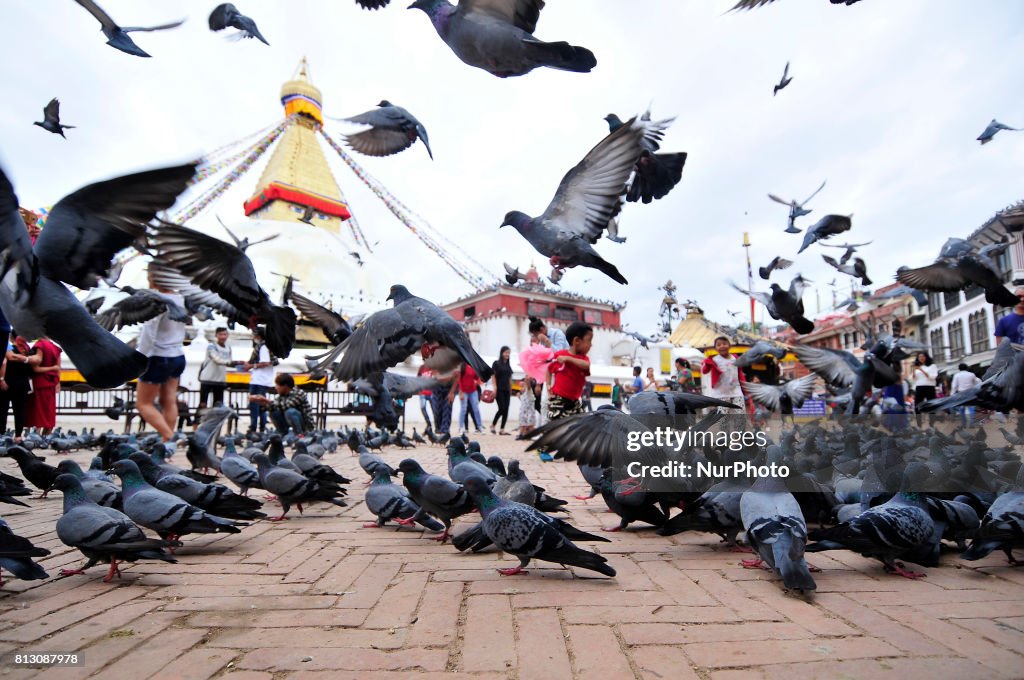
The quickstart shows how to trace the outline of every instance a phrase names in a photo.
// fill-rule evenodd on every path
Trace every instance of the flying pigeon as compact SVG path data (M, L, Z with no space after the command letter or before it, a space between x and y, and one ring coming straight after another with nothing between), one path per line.
M274 305L265 290L259 285L253 265L240 246L232 245L211 236L177 224L163 222L150 238L157 251L156 261L178 271L198 287L213 293L234 308L239 316L251 326L261 323L266 324L266 344L271 353L279 357L286 357L290 354L295 338L296 315L290 307ZM180 291L183 296L188 297L184 291Z
M107 44L119 50L132 55L147 58L151 56L136 45L127 33L140 31L149 32L176 28L185 22L183 20L150 27L127 27L123 28L116 24L106 12L91 0L75 0L101 23L101 30L107 39Z
M740 497L740 513L748 544L760 558L753 561L743 561L743 566L750 568L760 566L761 561L780 575L786 588L803 592L815 590L816 586L804 557L807 535L806 523L799 505L780 477L770 475L759 479ZM768 449L768 463L782 464L781 448L772 444Z
M761 267L758 268L759 276L764 280L768 280L772 272L776 270L784 270L791 266L794 262L776 255L767 266Z
M774 86L773 91L773 96L777 95L778 91L785 88L792 81L792 77L788 76L790 63L788 61L785 66L784 71L780 80L778 84Z
M985 289L985 300L991 304L1009 307L1015 306L1018 302L1016 296L1005 287L998 267L993 258L994 252L1003 249L1006 244L990 244L977 251L969 244L962 246L951 239L944 246L934 264L912 269L901 266L897 271L896 280L914 289L936 292L950 292L964 289L973 284Z
M312 206L306 206L303 211L303 215L298 218L299 221L313 226L312 219L316 211Z
M390 0L356 0L357 4L364 9L375 10L385 7L389 4Z
M130 286L123 286L122 292L128 293L128 297L122 299L100 314L96 316L97 323L107 331L114 331L126 326L143 323L164 313L168 314L167 318L173 321L187 323L190 319L187 310L176 302L173 297L151 289L136 289Z
M998 132L1003 130L1012 131L1021 131L1021 128L1014 128L1001 123L995 119L992 120L977 139L982 146L992 141L994 137Z
M806 399L810 398L813 394L816 375L812 374L792 380L781 386L750 382L744 384L744 391L755 402L774 412L791 415L794 408L800 408Z
M653 122L643 117L635 117L604 138L572 169L564 176L551 202L543 214L535 218L519 211L507 212L501 226L513 226L539 252L550 259L552 266L559 269L581 266L598 269L619 283L628 283L616 267L599 256L592 246L599 240L611 221L620 211L627 184L636 162L646 151L647 145L658 141L672 120Z
M33 124L39 126L49 132L60 135L62 138L66 138L63 132L64 129L73 129L77 126L65 125L60 122L60 115L59 111L60 103L57 98L52 98L44 109L44 120L40 122L34 122Z
M22 580L39 580L48 578L46 571L32 559L49 555L51 550L34 546L29 539L14 534L6 522L0 517L0 568L7 570ZM2 585L2 578L0 578L0 585Z
M274 240L282 235L279 233L251 242L247 236L240 239L231 231L223 221L218 217L219 222L235 243L239 250L244 254L249 247L262 243ZM288 276L289 281L294 277Z
M762 360L769 355L773 356L776 360L780 360L787 354L788 350L784 348L779 347L772 343L764 340L759 340L745 352L736 359L736 367L741 368L748 367Z
M776 0L741 0L729 11L741 10L747 10L765 5L775 1ZM848 6L860 1L861 0L828 0L835 5L844 4Z
M857 248L871 244L874 241L869 241L864 243L854 244L835 244L819 243L822 247L841 248L845 250L839 261L840 264L846 264L855 252Z
M608 223L605 236L607 239L616 243L625 243L627 239L624 237L619 236L619 219L617 215ZM589 282L588 278L584 283Z
M794 199L790 201L785 201L776 195L769 193L768 198L773 201L789 207L790 209L786 233L801 233L800 229L796 228L795 224L795 220L800 217L810 214L812 210L803 207L820 192L824 187L827 181L826 179L814 192L803 201L799 202Z
M339 314L292 290L287 297L287 302L293 303L303 318L312 322L320 328L331 343L338 346L352 334L352 328L348 321Z
M62 474L55 479L52 488L63 493L63 513L56 523L57 537L67 546L79 549L88 560L85 565L77 569L65 569L60 572L64 576L82 573L100 561L109 562L110 569L103 582L108 582L120 574L118 567L119 560L132 562L142 559L154 559L175 564L175 559L167 554L163 548L171 547L177 543L147 537L139 527L125 514L117 510L100 506L90 500L86 495L79 480L71 474Z
M441 536L432 538L441 542L446 541L450 535L451 522L455 518L473 511L474 503L464 488L458 484L439 476L427 473L415 459L405 459L399 463L398 471L402 474L404 486L409 492L413 500L425 511L441 520L444 526L444 530Z
M211 13L208 21L210 30L219 31L231 27L238 29L240 38L255 38L269 46L269 42L261 34L254 20L240 13L232 3L224 3L217 6Z
M494 75L503 78L523 75L541 66L576 72L590 72L596 65L596 59L590 50L563 42L546 43L533 36L544 0L459 0L457 7L446 0L416 0L408 7L422 10L428 17L440 37L464 63L485 70Z
M860 278L863 286L870 286L873 282L867 277L866 264L862 258L858 257L853 257L853 264L842 264L830 256L822 254L822 257L825 262L840 272L856 278Z
M897 382L899 378L891 366L880 360L872 353L865 354L863 361L847 351L796 344L790 349L807 368L821 377L828 384L839 388L848 387L855 383L858 371L863 371L864 363L872 364L873 379L864 389L868 389L872 386L883 387Z
M0 305L7 319L26 337L49 337L61 346L92 387L113 388L143 373L148 359L101 328L64 283L84 289L91 288L107 273L115 254L144 237L146 224L160 211L169 209L194 175L194 163L121 177L89 185L61 199L50 212L45 229L33 247L18 210L18 200L6 175L0 172Z
M797 253L801 253L812 244L821 240L826 239L849 230L852 226L852 215L847 216L830 214L824 217L812 226L808 228L804 235L803 243Z
M771 292L747 291L732 283L734 289L756 300L765 306L770 316L774 319L784 321L789 324L801 335L813 332L814 324L804 316L802 297L808 281L798 274L792 281L788 291L775 283L771 284Z
M452 365L445 367L449 371L456 367L460 360L471 365L483 381L489 380L492 370L473 348L462 326L448 314L429 301L412 295L403 285L392 285L388 299L394 301L394 307L376 312L368 317L343 343L321 358L320 368L325 369L338 361L332 373L336 380L352 381L396 365L418 350L427 358L440 353L446 360L451 359ZM447 370L437 369L442 374Z
M623 334L634 339L640 343L641 347L645 349L649 349L649 343L655 342L655 340L649 337L634 331L629 331L627 332L623 332Z
M538 510L529 506L498 498L482 479L474 476L467 479L465 483L466 489L478 507L482 516L481 529L499 550L519 558L520 564L514 568L498 570L503 576L528 573L524 569L532 559L537 559L592 570L614 578L616 573L603 556L577 547Z
M365 155L377 157L388 156L409 149L418 139L422 141L431 159L433 159L426 128L410 113L404 108L394 105L387 100L381 100L377 108L343 120L370 127L369 129L345 137L347 143L355 150Z
M509 285L516 285L519 280L526 280L526 276L520 272L518 268L514 268L510 265L503 262L503 264L506 274L505 278Z
M645 140L644 151L636 161L634 175L627 190L626 198L628 202L642 201L645 205L666 196L680 180L687 157L686 152L658 154L659 144L657 140ZM625 238L618 237L618 225L617 218L608 224L608 239L617 242L625 242ZM616 114L608 114L605 119L609 127L609 132L613 132L624 124ZM647 121L651 118L648 111L642 118ZM673 119L663 122L667 124Z

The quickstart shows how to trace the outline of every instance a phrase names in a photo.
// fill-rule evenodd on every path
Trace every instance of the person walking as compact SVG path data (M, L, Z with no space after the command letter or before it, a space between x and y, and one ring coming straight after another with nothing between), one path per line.
M8 413L13 415L15 438L16 442L20 441L25 427L30 394L32 390L33 365L38 365L41 359L41 355L33 353L25 339L12 332L0 371L0 433L7 433Z
M457 369L448 374L432 376L440 383L432 392L431 400L434 418L435 434L441 436L450 434L452 407L455 397L453 386L457 389L459 373Z
M250 379L249 390L250 432L265 432L268 414L262 400L252 400L252 396L266 396L274 386L274 360L265 343L265 331L262 327L258 327L252 332L253 348L250 360L243 365L244 370L250 371Z
M928 401L936 398L936 382L938 375L938 368L928 353L923 351L918 353L915 359L912 375L914 386L914 401L917 426L921 428L922 420L922 407Z
M611 401L614 408L621 411L623 404L623 395L625 390L618 378L614 378L611 393Z
M593 412L592 403L592 399L594 387L593 383L588 380L584 384L583 391L581 395L581 401L582 409L586 412Z
M418 397L421 413L424 419L427 431L432 429L431 420L429 409L432 408L431 401L432 390L426 389L419 393ZM433 371L425 365L421 365L416 376L427 378L433 377Z
M164 442L172 440L178 415L177 388L186 364L183 347L185 336L185 324L170 318L165 312L144 323L137 342L137 350L149 358L146 370L138 379L136 398L136 407L143 420L157 431ZM150 287L171 298L181 308L185 307L184 299L178 292L157 285L150 272L149 279Z
M497 411L491 424L491 434L496 434L495 429L500 419L500 429L497 433L501 435L508 435L506 428L511 400L512 370L510 362L510 347L502 346L499 353L499 358L492 364L493 380L495 386L494 393L494 400L497 407Z
M479 394L477 390L480 383L479 377L471 365L463 363L459 373L458 380L452 384L452 391L458 390L460 403L460 421L462 425L462 433L468 431L468 419L471 415L477 433L483 433L479 405Z
M227 385L226 375L228 367L232 367L239 363L232 360L231 350L227 343L229 335L226 327L217 327L215 331L215 340L207 345L205 358L200 367L199 374L200 389L199 408L206 408L208 399L212 397L211 406L223 405L225 392Z
M958 366L958 372L953 376L950 386L950 395L954 395L972 388L978 385L983 381L974 373L970 371L966 363L960 363ZM974 406L967 405L958 407L957 410L960 415L961 427L965 428L970 426L973 421L974 411Z

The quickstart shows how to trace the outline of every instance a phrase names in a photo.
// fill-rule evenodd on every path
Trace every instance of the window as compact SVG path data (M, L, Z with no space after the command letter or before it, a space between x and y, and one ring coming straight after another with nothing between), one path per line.
M985 309L982 309L969 316L969 333L972 353L984 352L990 348L990 342L987 324L987 314Z
M931 351L930 353L934 360L939 361L946 361L946 351L944 347L943 331L940 327L931 331L930 336Z
M529 316L540 317L550 317L550 306L544 303L528 302L527 307L527 313Z
M1009 248L1008 248L996 257L995 260L996 269L1001 278L1005 282L1010 282L1012 277L1012 266Z
M591 325L598 326L603 325L603 313L599 310L584 310L583 316L585 322Z
M943 294L943 300L944 306L947 311L954 308L960 304L960 291L953 291L951 292L947 292Z
M471 306L467 306L464 310L464 319L472 319L475 315L475 305Z
M930 320L936 318L941 315L942 311L941 302L941 297L939 293L931 292L928 295L928 317Z
M950 358L956 360L964 355L964 339L962 318L950 323L948 328L949 338Z
M573 322L578 320L578 313L574 307L562 306L560 305L555 307L554 314L554 318L560 320Z

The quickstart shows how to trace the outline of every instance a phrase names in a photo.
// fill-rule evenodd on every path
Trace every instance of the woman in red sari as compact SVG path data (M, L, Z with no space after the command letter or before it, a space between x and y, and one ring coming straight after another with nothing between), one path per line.
M33 367L34 373L32 380L33 390L27 409L26 426L40 428L43 435L48 434L56 426L56 397L60 384L60 359L61 349L44 336L36 342L33 348L40 358L39 364Z

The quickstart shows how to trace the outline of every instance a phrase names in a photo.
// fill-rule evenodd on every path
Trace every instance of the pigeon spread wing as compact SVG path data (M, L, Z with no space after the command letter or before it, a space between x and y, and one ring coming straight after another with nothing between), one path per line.
M197 285L213 292L240 310L251 311L269 299L259 284L251 261L237 246L180 225L165 223L154 234L153 241L158 251L160 261L178 270Z
M60 104L58 99L54 98L44 107L44 119L55 123L59 123L59 110Z
M184 322L189 318L185 309L181 308L172 298L151 290L136 290L127 298L121 300L95 318L98 324L106 330L111 331L127 326L145 322L166 312L170 312L169 316L172 320Z
M12 185L4 172L0 169L0 265L0 278L4 277L11 268L18 268L19 289L27 291L33 289L38 275L36 262L32 252L32 246L24 223L18 211L19 202Z
M365 155L373 157L383 157L392 155L408 149L415 143L416 137L412 136L401 130L378 127L374 127L361 132L345 136L346 142L355 150Z
M184 298L189 309L207 306L222 314L231 320L244 323L248 323L248 317L215 293L206 290L194 284L186 277L176 270L153 261L149 266L149 271L156 285L173 290L177 290Z
M557 223L571 231L564 238L583 237L592 244L597 242L613 217L619 212L628 181L637 160L644 151L644 141L657 142L669 121L654 123L634 117L602 140L572 169L564 176L554 197L544 213L543 219Z
M950 292L962 289L968 284L968 280L962 271L954 265L942 263L937 263L914 269L900 268L896 277L898 281L918 290L927 290L935 292Z
M577 461L579 465L593 465L605 467L618 463L622 459L637 460L644 464L656 464L665 460L665 453L661 448L641 445L638 451L630 451L636 444L631 445L631 437L642 437L644 432L651 432L643 424L628 415L614 409L605 409L589 413L553 421L530 433L531 436L540 435L526 450L540 449L551 452L557 452L559 457L569 461Z
M427 321L425 315L405 314L397 307L376 312L366 319L338 349L344 352L334 375L338 379L351 381L396 365L423 346L427 329ZM322 363L325 369L336 358L333 352Z
M145 236L145 227L158 213L171 207L186 188L195 171L195 163L133 174L86 186L63 198L53 208L35 246L41 269L49 276L80 288L93 288L99 278L107 277L114 255Z
M854 370L860 363L851 353L840 350L833 350L802 345L794 345L792 350L799 360L809 369L823 378L830 384L837 387L845 387L852 384L855 376Z
M544 0L459 0L459 11L483 13L513 24L518 28L530 34L534 33L541 9L545 6Z
M292 291L288 296L288 300L294 304L302 316L316 324L332 341L339 342L352 333L348 322L340 315L306 297ZM341 335L340 339L335 339Z

